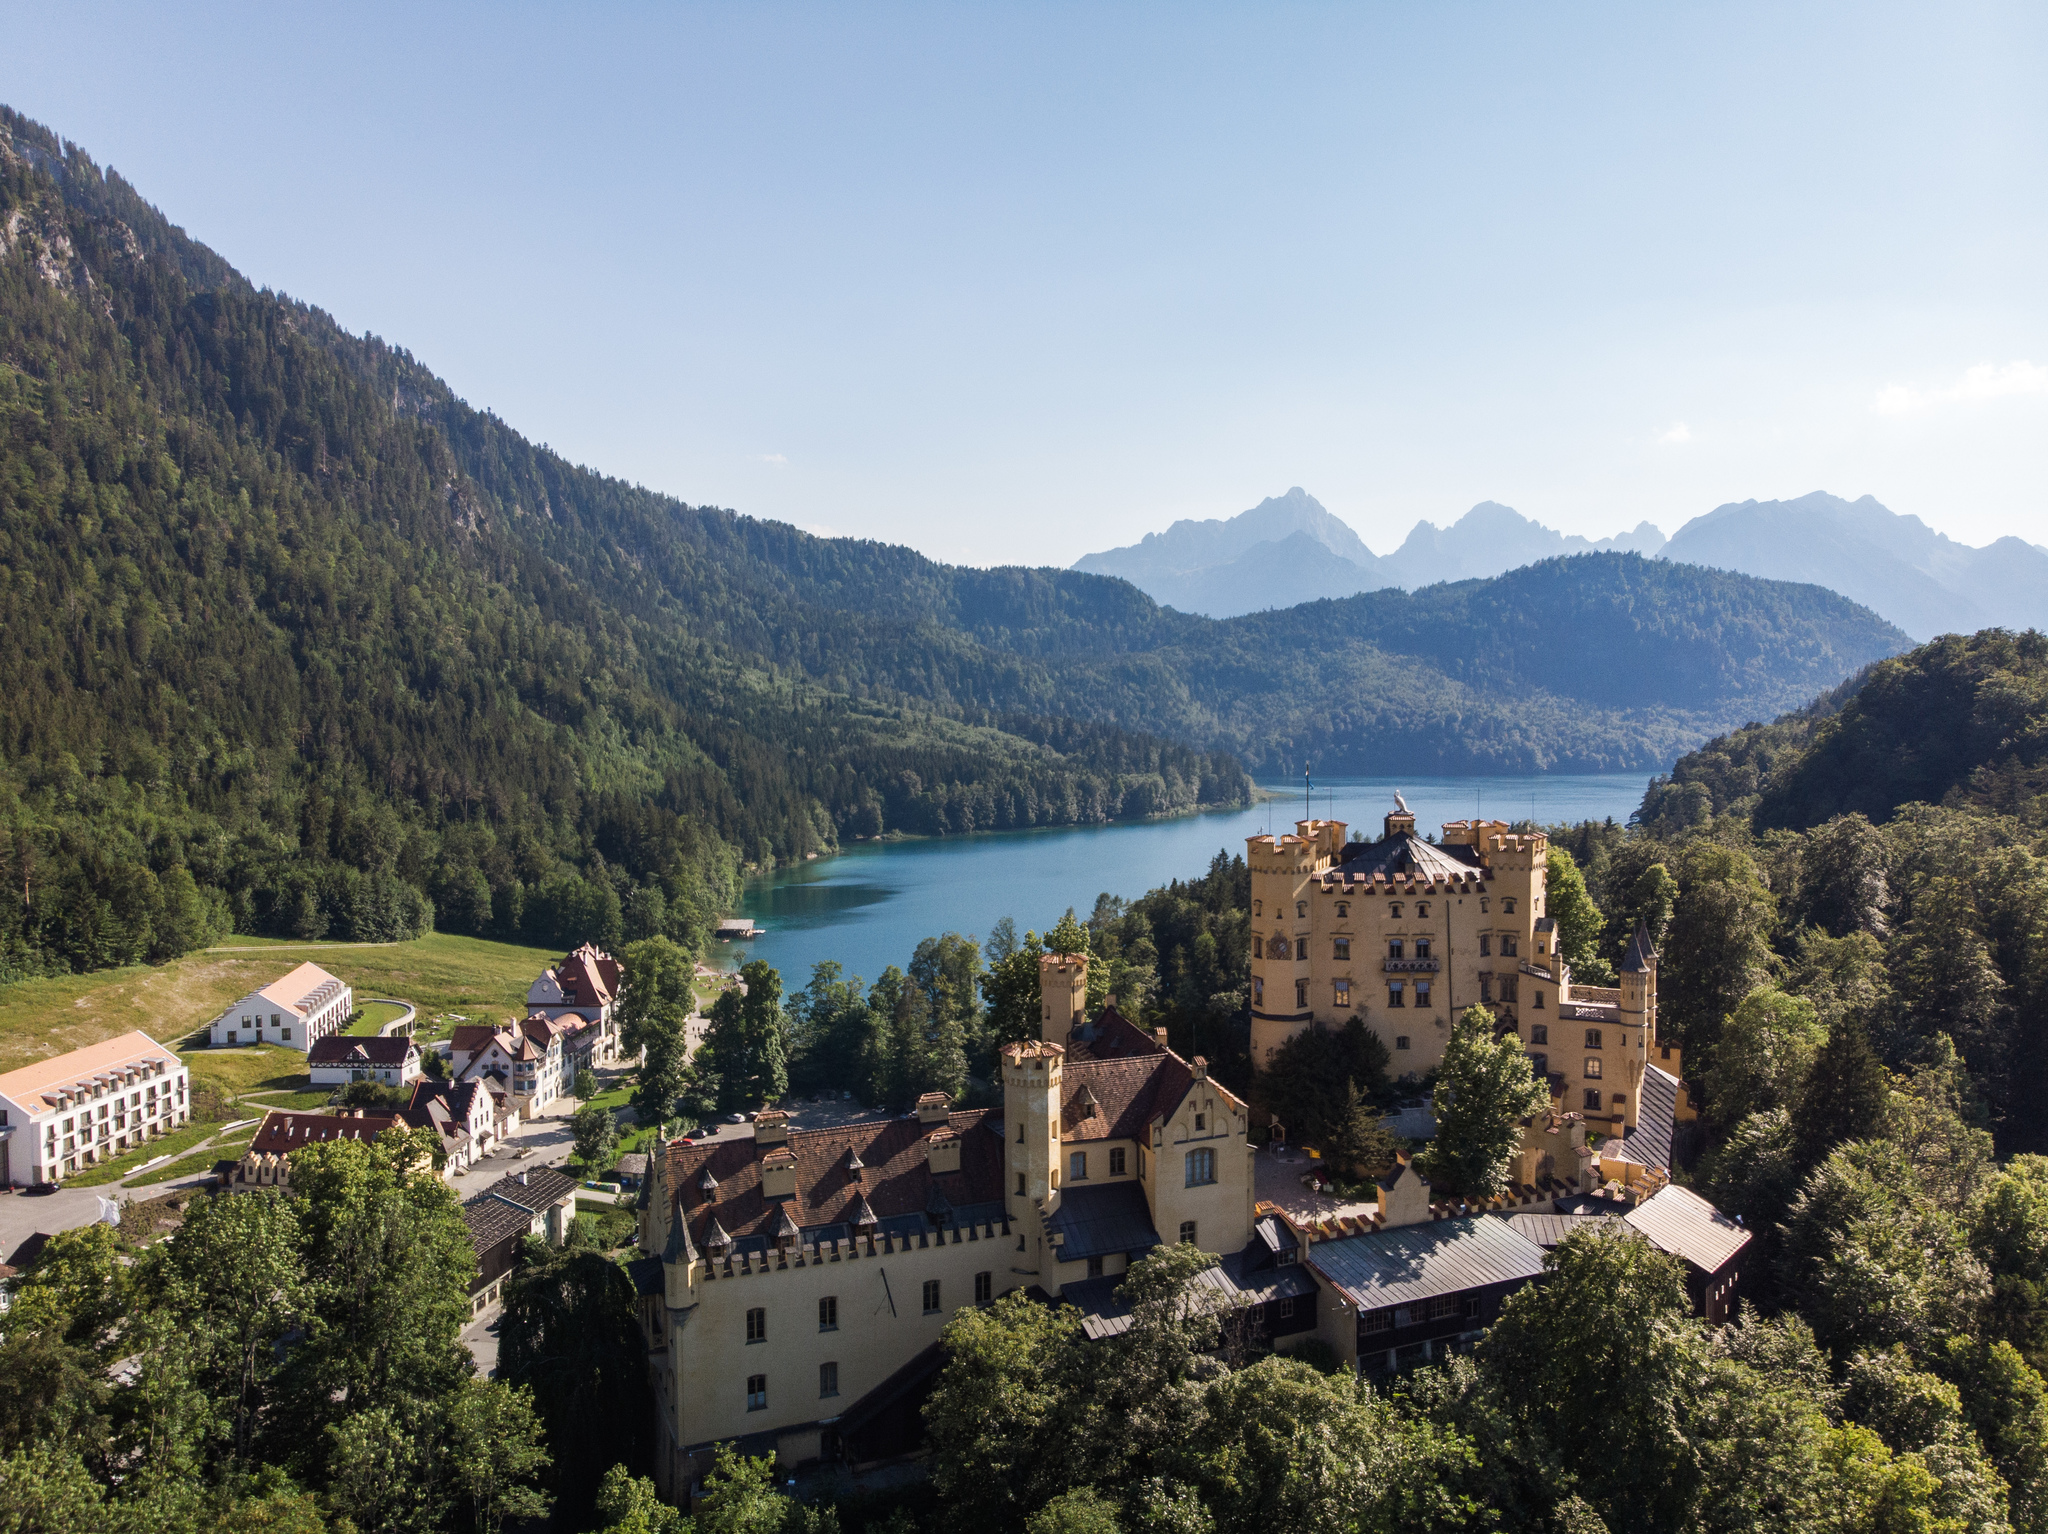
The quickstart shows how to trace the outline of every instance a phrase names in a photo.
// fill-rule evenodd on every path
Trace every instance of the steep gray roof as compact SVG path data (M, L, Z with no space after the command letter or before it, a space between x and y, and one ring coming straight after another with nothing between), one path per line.
M1348 845L1335 873L1369 879L1377 872L1393 876L1412 873L1425 878L1472 874L1481 868L1479 853L1463 845L1441 846L1408 832L1400 832L1373 843Z
M1671 1167L1672 1141L1676 1117L1678 1079L1650 1064L1645 1070L1638 1096L1637 1123L1611 1151L1607 1142L1601 1146L1601 1154L1632 1163L1668 1171Z
M1435 1221L1319 1243L1311 1247L1306 1261L1362 1310L1378 1309L1538 1276L1543 1270L1544 1250L1497 1216L1482 1216Z
M1624 1216L1626 1224L1642 1233L1652 1244L1711 1275L1723 1267L1751 1242L1751 1233L1692 1192L1674 1185L1665 1187Z
M1139 1254L1163 1244L1154 1227L1143 1191L1134 1180L1091 1187L1070 1187L1063 1191L1059 1207L1047 1223L1048 1234L1065 1237L1058 1248L1062 1260L1069 1261L1115 1253Z
M1639 920L1636 930L1621 963L1620 969L1625 972L1639 972L1647 970L1653 966L1658 957L1644 923Z

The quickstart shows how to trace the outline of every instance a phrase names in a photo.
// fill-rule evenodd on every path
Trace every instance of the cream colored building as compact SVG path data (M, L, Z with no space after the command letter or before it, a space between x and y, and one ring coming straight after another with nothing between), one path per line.
M127 1151L189 1121L190 1114L188 1070L176 1054L138 1030L0 1074L0 1185L47 1185Z
M1252 1156L1245 1103L1211 1079L1202 1059L1185 1060L1109 1008L1090 1024L1082 1014L1086 958L1052 955L1043 962L1043 1037L1003 1050L1003 1108L953 1112L943 1096L928 1094L913 1115L816 1130L792 1129L785 1114L763 1110L749 1139L667 1144L650 1162L641 1236L647 1256L635 1265L661 1420L657 1474L665 1493L681 1501L718 1442L740 1439L791 1464L819 1458L874 1461L915 1446L917 1401L940 1365L939 1336L953 1314L1017 1289L1071 1301L1114 1327L1114 1284L1131 1262L1164 1242L1183 1241L1230 1255L1223 1280L1250 1303L1295 1304L1307 1292L1298 1327L1312 1330L1312 1279L1254 1271Z
M1498 821L1449 821L1437 843L1416 835L1415 818L1398 800L1377 842L1352 841L1342 820L1299 820L1293 834L1253 836L1246 845L1251 885L1251 1049L1255 1067L1263 1068L1283 1042L1305 1031L1361 1020L1386 1044L1395 1077L1419 1078L1439 1066L1456 1015L1478 1003L1517 1032L1561 1109L1583 1114L1589 1128L1614 1136L1634 1128L1647 1070L1656 1069L1675 1089L1681 1066L1678 1047L1657 1040L1656 956L1645 934L1632 943L1616 988L1574 983L1557 950L1555 922L1546 911L1548 838Z
M215 1047L275 1043L310 1052L312 1044L345 1028L353 1011L353 989L312 962L304 962L285 975L235 1002L209 1024L209 1043Z

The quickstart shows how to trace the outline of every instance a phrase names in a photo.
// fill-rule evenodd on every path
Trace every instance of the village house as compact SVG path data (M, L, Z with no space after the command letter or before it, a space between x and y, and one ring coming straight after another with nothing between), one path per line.
M334 1114L274 1109L267 1111L255 1137L227 1173L223 1185L227 1191L242 1192L266 1189L290 1190L290 1154L311 1145L342 1140L372 1141L388 1129L410 1127L399 1114L359 1110Z
M353 989L317 965L307 961L275 981L241 998L213 1020L209 1027L209 1043L216 1047L277 1042L307 1052L318 1041L343 1029L353 1012Z
M576 1181L555 1168L536 1167L506 1176L463 1203L463 1213L478 1260L478 1274L470 1286L473 1317L500 1298L505 1276L516 1266L520 1244L531 1235L558 1247L565 1242L575 1211Z
M541 1115L574 1083L565 1043L572 1025L533 1015L516 1024L458 1026L451 1037L450 1071L454 1080L498 1079L527 1121Z
M371 1081L390 1087L408 1087L422 1075L421 1057L414 1041L406 1036L366 1037L333 1035L320 1039L307 1051L310 1078L314 1086L343 1086L356 1081Z
M489 1154L517 1128L517 1112L508 1096L489 1079L473 1079L462 1081L421 1079L412 1084L412 1098L401 1114L409 1125L434 1129L453 1172L465 1170Z
M51 1185L186 1123L190 1116L188 1071L177 1055L138 1030L0 1074L0 1186Z
M622 981L622 969L616 958L586 942L549 969L544 970L529 989L526 1006L529 1016L544 1017L564 1025L568 1075L572 1082L577 1069L616 1064L619 1057L618 1028L614 1015Z

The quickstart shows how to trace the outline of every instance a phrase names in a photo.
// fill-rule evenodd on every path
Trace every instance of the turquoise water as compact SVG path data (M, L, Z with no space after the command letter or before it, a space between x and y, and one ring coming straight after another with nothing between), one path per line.
M767 930L765 937L722 949L729 959L740 951L775 965L791 989L806 982L816 961L830 959L871 982L890 963L904 966L922 938L953 930L985 938L996 920L1011 915L1019 929L1047 930L1070 905L1085 918L1100 892L1131 898L1172 879L1200 875L1220 848L1241 856L1247 836L1290 828L1303 815L1301 785L1264 784L1287 796L1240 809L1162 821L869 844L749 882L739 911ZM1646 774L1464 778L1354 778L1318 782L1313 797L1315 816L1346 819L1358 834L1377 836L1396 789L1402 790L1422 829L1473 816L1552 823L1607 818L1624 822L1641 802Z

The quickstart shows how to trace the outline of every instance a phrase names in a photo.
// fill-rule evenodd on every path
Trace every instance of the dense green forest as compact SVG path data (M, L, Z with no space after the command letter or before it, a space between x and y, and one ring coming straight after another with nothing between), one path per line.
M0 109L0 607L11 642L0 668L0 807L7 877L24 891L0 921L0 975L164 958L226 930L380 939L440 927L548 942L665 934L694 945L745 867L832 850L843 838L1086 822L1241 801L1242 768L1339 770L1396 756L1420 769L1648 766L1738 719L1782 706L1901 646L1897 632L1829 592L1614 556L1555 561L1491 581L1317 603L1221 623L1162 610L1124 582L1053 570L951 568L875 542L833 540L678 501L573 466L460 400L407 354L242 279L76 147Z
M555 943L668 933L693 946L730 899L739 868L831 850L843 836L951 832L1150 815L1243 800L1247 780L1233 761L1107 725L995 712L880 684L849 694L810 681L744 622L746 594L708 595L700 615L685 615L614 546L542 517L491 514L440 430L395 407L312 312L252 289L73 149L8 116L0 154L0 623L0 857L21 898L0 906L0 975L164 959L228 930L379 940L439 927ZM527 459L589 486L605 484L521 445Z

